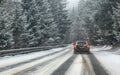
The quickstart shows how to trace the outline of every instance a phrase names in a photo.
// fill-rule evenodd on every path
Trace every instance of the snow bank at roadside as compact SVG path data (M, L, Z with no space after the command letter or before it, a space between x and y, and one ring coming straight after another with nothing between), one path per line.
M111 74L109 75L120 75L120 55L115 54L108 52L102 52L100 53L96 53L94 54L95 56L101 64L108 72L109 73Z
M91 51L95 52L100 51L104 51L108 50L109 52L109 49L111 53L112 52L114 54L119 54L120 56L120 47L114 48L112 46L108 46L106 45L104 46L93 46L91 47Z
M14 56L9 56L1 57L0 60L0 68L4 67L15 64L19 63L33 59L43 56L48 54L53 53L57 51L60 51L66 48L64 47L62 48L57 48L46 51L36 52L31 53L27 54L16 55Z
M108 50L112 49L112 46L108 46L104 45L106 46L93 46L91 47L91 51L97 51Z
M101 64L107 71L110 75L120 75L120 54L119 56L120 52L120 48L114 48L111 46L101 46L103 47L98 46L97 48L97 46L92 48L94 49L92 50L94 55L98 60ZM102 52L97 52L97 51L101 51Z
M113 53L118 54L119 54L120 56L120 48Z

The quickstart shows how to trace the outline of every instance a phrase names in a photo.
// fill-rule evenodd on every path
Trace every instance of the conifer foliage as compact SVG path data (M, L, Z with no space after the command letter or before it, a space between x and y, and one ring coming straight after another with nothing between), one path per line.
M88 36L90 41L95 44L99 41L99 43L104 44L114 45L119 44L120 40L120 18L119 20L120 14L120 0L97 0L99 1L95 0L81 0L78 5L78 10L77 8L78 12L79 18L78 22L79 20L79 25L81 25L84 29L85 27L85 31L89 34L86 35Z
M41 45L45 45L50 42L52 42L48 45L55 44L63 43L65 38L66 32L69 32L70 21L68 18L67 13L68 15L66 8L66 1L64 0L24 0L18 1L14 0L10 0L10 1L4 1L6 4L6 5L0 6L0 47L1 49L8 48L9 45L9 48L15 48L32 47L36 47ZM6 6L8 2L12 3L14 4L11 4L11 7L9 3L8 3L9 5L10 6ZM12 10L7 9L9 8L12 8ZM0 2L1 4L1 0Z

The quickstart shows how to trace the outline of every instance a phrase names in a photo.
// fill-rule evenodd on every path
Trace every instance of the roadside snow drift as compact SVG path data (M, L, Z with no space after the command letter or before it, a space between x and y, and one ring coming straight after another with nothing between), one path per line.
M93 53L98 60L101 64L106 70L110 75L120 75L120 55L119 55L115 53L120 53L120 50L119 50L115 52L114 52L104 51L107 50L112 49L112 47L108 46L110 47L106 47L96 48L98 47L93 48L92 52L93 50ZM114 49L112 50L114 51ZM97 53L97 51L98 51L98 52ZM100 53L100 51L101 51L101 52Z

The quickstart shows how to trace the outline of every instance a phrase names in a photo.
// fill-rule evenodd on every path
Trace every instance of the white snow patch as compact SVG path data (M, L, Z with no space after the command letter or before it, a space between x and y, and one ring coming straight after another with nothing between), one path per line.
M117 54L120 54L120 47L118 50L113 53Z
M81 75L83 70L83 64L81 63L83 63L81 55L78 55L75 59L72 64L66 72L65 75Z
M58 56L64 53L65 52L69 51L69 49L66 49L66 50L57 54L46 57L42 59L38 60L28 63L24 64L21 66L16 67L6 71L0 73L0 75L13 75L26 69L31 68L36 65L40 64L46 61L53 59L53 58Z
M108 72L109 73L111 74L109 75L120 75L120 55L116 55L111 53L103 52L99 53L96 53L94 54L98 60L99 60L102 65Z
M53 49L46 51L37 52L26 54L19 55L13 56L9 56L1 57L0 60L0 68L1 68L11 65L15 64L26 61L36 58L43 56L48 54L53 53L57 51L63 50L65 47L63 48L59 48Z
M103 47L99 46L93 47L95 46L91 47L91 51L97 51L108 50L112 49L112 46L108 46L104 45L106 46L101 46Z
M33 71L33 72L28 73L27 75L52 75L53 72L55 71L58 67L60 67L66 60L69 59L72 55L71 51L70 53L68 53L68 54L64 55L59 58L53 61L54 61L46 65L44 67L39 67L39 68L38 67L36 71ZM69 50L69 49L68 49ZM63 59L64 58L64 59ZM26 74L25 75L26 75Z

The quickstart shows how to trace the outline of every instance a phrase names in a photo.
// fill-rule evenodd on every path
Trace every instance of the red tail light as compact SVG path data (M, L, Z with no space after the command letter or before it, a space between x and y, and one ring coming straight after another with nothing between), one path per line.
M87 48L90 48L90 45L87 45Z
M74 45L74 49L78 48L77 47L77 45Z

